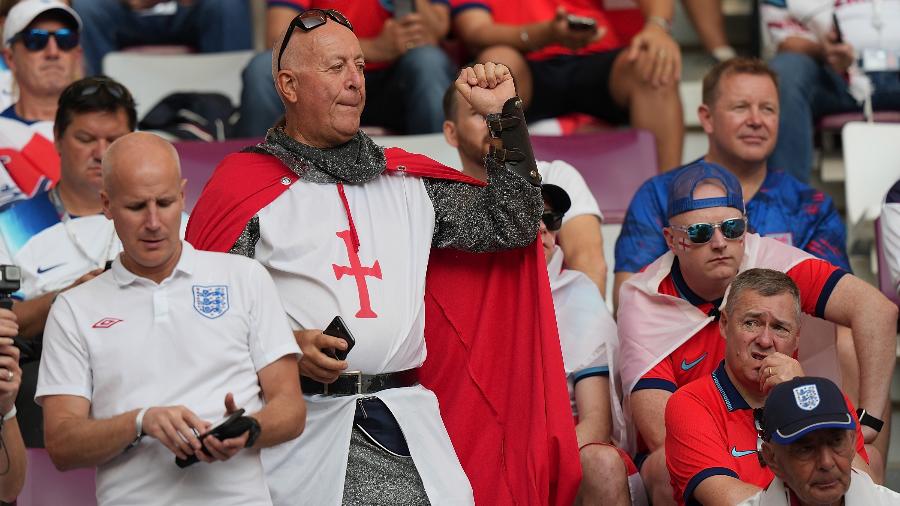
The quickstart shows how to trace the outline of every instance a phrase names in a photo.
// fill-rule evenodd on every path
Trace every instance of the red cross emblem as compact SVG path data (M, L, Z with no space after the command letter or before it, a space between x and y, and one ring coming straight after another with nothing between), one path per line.
M350 230L338 232L335 235L343 240L347 249L350 266L340 266L332 263L333 270L338 281L345 275L354 277L356 282L360 303L360 310L354 315L358 318L377 318L377 314L372 309L367 284L366 277L370 276L380 280L382 275L379 263L376 259L374 263L371 267L366 267L362 266L357 252L354 247Z

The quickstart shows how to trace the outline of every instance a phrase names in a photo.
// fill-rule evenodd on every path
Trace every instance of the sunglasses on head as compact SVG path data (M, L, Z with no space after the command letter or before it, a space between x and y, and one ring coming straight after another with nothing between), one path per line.
M277 71L281 70L281 60L282 56L285 51L291 36L295 28L299 28L305 32L308 32L316 28L325 24L329 18L353 31L353 27L347 18L342 14L336 10L330 9L309 9L296 16L291 22L282 41L278 54L277 67Z
M548 231L556 231L560 229L562 224L564 213L560 213L549 211L544 211L541 218Z
M78 31L64 28L53 31L33 28L24 30L15 35L10 41L14 43L20 39L27 50L32 51L39 51L45 49L49 42L51 36L55 39L57 47L63 51L68 51L79 45L79 35Z
M692 243L697 244L704 244L708 242L712 239L715 229L719 228L726 239L738 239L742 237L746 231L746 218L742 217L725 220L717 223L697 223L687 226L680 226L672 225L671 228L685 232Z

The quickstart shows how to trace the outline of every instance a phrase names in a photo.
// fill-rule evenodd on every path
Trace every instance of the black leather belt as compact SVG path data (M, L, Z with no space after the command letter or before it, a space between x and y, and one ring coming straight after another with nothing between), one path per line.
M301 387L304 394L347 395L368 394L392 388L410 387L419 383L418 378L419 368L402 371L371 375L358 372L342 373L333 383L327 384L319 382L310 378L301 376Z

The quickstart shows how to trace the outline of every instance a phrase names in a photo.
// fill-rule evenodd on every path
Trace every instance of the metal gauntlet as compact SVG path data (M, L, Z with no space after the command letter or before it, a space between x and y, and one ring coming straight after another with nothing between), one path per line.
M534 186L540 186L541 178L538 172L526 124L521 100L517 97L513 97L505 101L501 114L489 114L486 119L491 138L502 140L502 148L491 147L489 155L502 164L509 170L523 177Z

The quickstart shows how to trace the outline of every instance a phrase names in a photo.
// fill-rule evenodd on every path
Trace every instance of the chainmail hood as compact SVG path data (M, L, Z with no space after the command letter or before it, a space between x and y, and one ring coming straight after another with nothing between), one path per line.
M323 184L331 184L341 182L352 184L360 184L373 180L386 169L386 160L383 149L360 130L349 142L332 148L315 148L299 142L290 137L281 126L269 129L264 141L251 150L266 153L277 158L301 178L306 181Z

